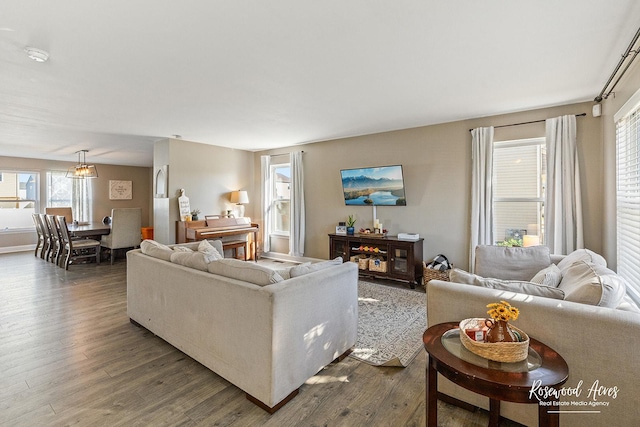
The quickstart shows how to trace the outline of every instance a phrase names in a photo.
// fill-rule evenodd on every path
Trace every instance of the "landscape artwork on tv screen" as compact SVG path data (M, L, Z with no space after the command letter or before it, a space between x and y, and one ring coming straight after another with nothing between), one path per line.
M365 206L406 206L405 192L402 167L400 164L393 166L388 166L365 168L349 169L341 170L341 176L344 196L346 205Z

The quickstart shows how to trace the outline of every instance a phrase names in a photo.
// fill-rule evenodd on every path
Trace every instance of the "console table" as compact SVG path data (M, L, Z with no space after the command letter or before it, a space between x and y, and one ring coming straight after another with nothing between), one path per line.
M361 276L373 276L410 282L411 289L420 283L423 272L422 268L423 256L423 238L416 240L402 240L394 236L378 237L372 237L365 234L347 235L329 234L330 244L330 258L342 257L345 262L349 261L354 257L368 260L373 259L378 261L373 269L369 268L370 261L363 262L359 271Z

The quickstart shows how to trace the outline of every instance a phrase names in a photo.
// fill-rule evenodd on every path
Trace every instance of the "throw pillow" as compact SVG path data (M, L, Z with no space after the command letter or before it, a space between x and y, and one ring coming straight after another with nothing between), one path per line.
M626 293L626 283L624 279L611 270L604 266L581 260L572 264L567 268L558 287L566 293L566 300L580 303L613 308L617 307L622 301Z
M552 263L548 246L518 247L504 247L498 246L478 245L475 250L475 273L483 277L491 277L509 280L518 280L525 281L529 280L538 272Z
M188 247L184 246L174 246L173 249L176 252L194 252L193 250Z
M217 249L213 246L206 239L200 242L198 247L198 251L204 255L204 259L206 263L223 259L223 257Z
M557 287L562 279L562 274L560 270L557 265L551 263L551 265L539 271L530 281L530 282L547 286Z
M336 257L335 259L331 260L314 263L305 263L295 266L290 269L290 274L291 278L293 278L332 267L343 263L342 257Z
M255 263L230 258L228 259L223 259L207 264L207 270L211 273L255 284L261 286L282 282L283 278L274 270L265 267Z
M564 299L565 295L563 291L553 287L538 284L524 281L511 280L503 280L492 278L484 278L480 276L466 272L466 271L455 268L450 271L450 281L453 282L478 286L493 289L508 291L530 295L556 299Z
M279 269L274 270L285 280L287 280L291 278L291 272L290 274L291 267L287 268Z
M606 267L607 263L605 259L600 255L588 249L577 249L565 257L557 264L563 275L569 267L576 262L580 261L584 261L592 263L598 265Z
M197 252L193 252L174 251L170 258L171 262L182 265L186 267L197 269L203 271L207 271L207 264L204 259L204 254Z
M171 256L173 252L171 248L156 241L147 239L141 242L140 247L142 253L149 256L167 261L170 261Z

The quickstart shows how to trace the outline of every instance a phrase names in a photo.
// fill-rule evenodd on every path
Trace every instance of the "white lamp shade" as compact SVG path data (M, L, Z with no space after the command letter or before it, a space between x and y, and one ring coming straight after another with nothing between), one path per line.
M249 200L247 191L232 191L231 194L230 199L231 203L241 204L245 204L249 203Z
M524 235L523 238L523 246L525 247L536 246L540 245L540 239L538 235Z

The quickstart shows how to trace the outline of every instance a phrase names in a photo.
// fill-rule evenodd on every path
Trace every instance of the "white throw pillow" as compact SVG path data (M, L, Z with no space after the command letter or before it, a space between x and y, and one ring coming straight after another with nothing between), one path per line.
M170 247L167 246L153 240L146 239L141 242L140 247L142 253L149 256L167 261L170 261L171 256L173 252Z
M265 267L255 263L230 258L228 259L223 259L207 264L207 269L210 273L248 282L261 286L282 282L283 278L274 270Z
M563 291L553 287L538 284L524 281L511 280L503 280L491 278L484 278L457 268L450 270L450 281L453 282L478 286L493 289L503 290L535 296L557 299L564 299L565 295Z
M198 251L204 255L204 259L206 263L223 259L223 257L217 249L213 246L206 239L200 242L198 247Z
M557 265L551 263L551 265L539 271L530 281L530 282L542 285L554 287L558 286L562 279L562 274L560 270Z
M626 293L626 283L623 278L604 266L582 260L573 263L565 271L561 282L557 288L565 292L567 301L571 301L586 304L615 308L621 303Z
M197 269L203 271L207 271L207 264L204 258L204 254L197 252L192 252L175 251L171 256L171 262L182 265L186 267Z
M335 259L316 263L305 263L295 266L290 269L290 276L293 278L332 267L343 263L343 257L336 257Z
M588 249L577 249L565 257L557 264L563 275L570 266L576 262L580 261L584 261L588 262L605 267L607 266L606 260L600 255Z

